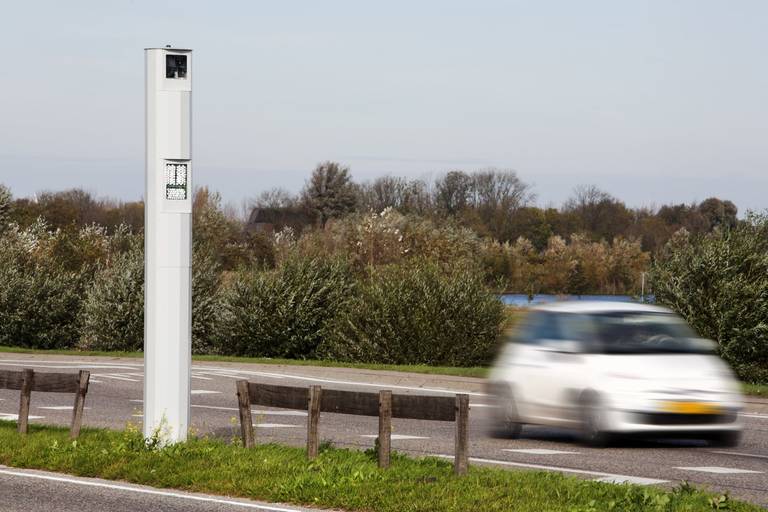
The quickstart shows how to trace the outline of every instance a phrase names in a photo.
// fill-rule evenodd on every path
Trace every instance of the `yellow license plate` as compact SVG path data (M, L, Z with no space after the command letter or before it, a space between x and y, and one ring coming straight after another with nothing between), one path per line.
M668 401L666 402L662 402L661 407L664 412L683 414L718 414L722 412L721 407L714 403L704 402L680 401Z

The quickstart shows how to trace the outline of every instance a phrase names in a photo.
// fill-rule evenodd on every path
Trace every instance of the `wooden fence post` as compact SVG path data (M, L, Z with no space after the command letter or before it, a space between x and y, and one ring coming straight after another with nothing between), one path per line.
M322 390L320 385L311 385L308 391L308 399L307 442L307 457L311 460L317 457L319 448L318 429Z
M238 380L236 384L241 428L241 435L244 448L251 448L255 445L254 438L254 429L252 419L250 394L249 393L249 384L247 380Z
M85 398L88 389L90 373L90 371L80 370L78 376L78 388L76 392L75 400L70 428L70 438L75 439L78 437L81 429Z
M28 433L28 420L32 387L34 382L34 371L31 369L24 369L22 373L22 382L20 390L20 402L17 426L19 433L24 434Z
M379 393L379 419L378 442L378 466L381 468L388 468L390 464L391 440L392 399L392 392L389 390L381 390Z
M466 394L456 394L456 428L454 472L458 475L463 475L467 473L468 467L468 429L469 407L469 396Z

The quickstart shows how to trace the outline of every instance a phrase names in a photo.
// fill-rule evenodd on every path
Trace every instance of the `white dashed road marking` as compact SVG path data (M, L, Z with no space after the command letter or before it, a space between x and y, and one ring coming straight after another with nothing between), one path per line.
M764 419L768 419L768 415L756 414L746 414L742 413L741 415L742 417L753 418Z
M392 434L391 437L392 440L418 440L431 439L428 437L418 436L406 435ZM377 438L379 435L362 435L359 437L368 438Z
M675 469L690 471L711 473L720 474L751 474L764 473L761 471L757 471L742 469L711 466L707 466L703 467L676 467Z
M139 382L139 381L133 378L123 376L120 374L93 374L96 376L101 378L105 378L123 381L132 382Z
M73 410L74 406L39 406L38 409L51 410L65 411L69 411ZM88 410L92 408L89 407L84 407L84 410Z
M297 416L306 417L308 414L304 411L282 410L259 410L253 409L251 414L260 415L272 415L293 416Z
M307 416L307 411L283 410L260 410L252 409L252 414L271 415L296 416ZM195 408L229 411L239 411L238 408L218 406L199 405L193 404L190 407Z
M196 395L217 394L221 394L221 392L220 391L206 390L191 390L191 395Z
M741 456L747 457L758 458L768 459L768 455L752 454L736 452L724 451L712 451L712 453Z
M14 414L0 413L0 420L14 421L18 421L18 418L19 420L18 414ZM29 415L28 418L29 420L38 419L43 419L46 417L42 416L37 416Z
M546 449L504 449L501 451L537 455L546 455L569 454L578 454L581 452L569 451L554 450Z

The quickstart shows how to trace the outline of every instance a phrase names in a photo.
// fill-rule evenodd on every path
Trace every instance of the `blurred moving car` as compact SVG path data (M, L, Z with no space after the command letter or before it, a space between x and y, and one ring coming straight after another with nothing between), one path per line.
M493 367L489 381L489 390L497 399L495 419L497 431L507 437L518 437L524 424L536 424L579 429L585 442L594 446L603 446L620 434L700 438L720 446L738 445L742 428L738 414L743 405L739 383L730 369L715 353L716 343L699 337L680 317L665 308L634 303L573 301L544 305L529 309L515 330L508 335Z

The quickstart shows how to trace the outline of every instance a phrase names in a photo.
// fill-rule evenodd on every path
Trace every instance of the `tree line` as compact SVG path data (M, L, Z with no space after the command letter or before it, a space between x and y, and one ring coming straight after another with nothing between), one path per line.
M391 261L392 255L378 255L378 239L389 235L370 230L402 230L402 258L421 254L427 244L438 244L439 236L452 237L459 246L472 246L473 260L484 270L488 283L506 291L525 293L619 293L638 294L640 275L673 235L682 229L694 235L737 226L737 207L730 201L712 197L699 203L632 208L619 199L593 185L580 185L561 206L536 206L534 189L512 170L491 168L470 172L459 170L446 172L431 182L388 175L362 183L354 181L349 168L335 162L322 162L311 172L302 190L295 194L279 188L263 191L252 200L250 219L239 218L234 208L222 207L219 195L203 187L194 194L194 237L210 245L224 271L250 265L275 266L277 251L284 250L285 240L293 239L304 252L313 243L315 252L344 254L358 260L363 249L368 250L368 264ZM143 231L143 202L101 200L80 189L38 193L35 198L13 198L5 187L0 193L0 221L25 228L41 217L51 229L75 232L84 226L98 225L111 232L124 225L136 233ZM362 232L371 240L355 240L356 246L347 245ZM431 230L441 235L417 241Z

